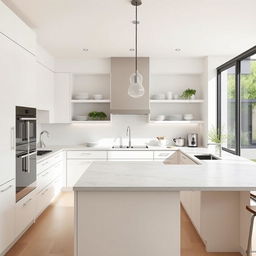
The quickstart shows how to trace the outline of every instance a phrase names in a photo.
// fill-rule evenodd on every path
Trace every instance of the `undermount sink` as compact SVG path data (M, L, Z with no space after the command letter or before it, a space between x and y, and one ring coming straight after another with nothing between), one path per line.
M219 160L221 159L211 154L204 154L200 155L193 155L200 160Z
M37 156L39 156L52 152L52 150L38 150L37 152Z

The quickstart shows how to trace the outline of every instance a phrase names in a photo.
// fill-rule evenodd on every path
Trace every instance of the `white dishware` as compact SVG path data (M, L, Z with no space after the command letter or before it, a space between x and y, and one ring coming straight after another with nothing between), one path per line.
M166 97L169 101L170 100L173 98L173 92L170 91L166 93Z
M75 116L74 119L76 121L87 121L88 120L88 116Z
M183 119L187 121L193 120L193 114L184 114Z
M103 95L101 94L94 94L93 96L94 100L102 100L103 99Z
M89 99L89 94L86 92L78 92L80 93L75 93L77 94L73 95L73 99L82 100Z
M86 145L88 147L94 147L98 145L98 142L87 142Z
M165 115L158 115L155 117L155 121L164 121L165 119Z
M165 94L164 93L160 93L158 94L153 94L151 97L151 99L156 100L164 100L165 98Z

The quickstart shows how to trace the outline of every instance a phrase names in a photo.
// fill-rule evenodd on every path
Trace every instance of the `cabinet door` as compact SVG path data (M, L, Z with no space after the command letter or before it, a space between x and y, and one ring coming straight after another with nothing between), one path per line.
M1 105L0 112L1 119L0 132L0 161L1 165L0 180L0 185L1 185L15 178L15 132L14 128L15 124L15 96L17 92L15 91L15 87L19 85L19 81L16 80L16 72L13 68L13 58L14 60L13 46L7 38L0 34L0 69L1 73L0 78L0 85L1 89L0 98Z
M0 203L1 201L0 208L0 254L8 247L15 238L15 206L15 182L14 180L7 183L4 185L0 186Z
M92 162L93 161L81 160L68 160L67 163L67 186L68 188L73 187L78 180L86 170Z
M71 123L71 106L70 102L71 98L71 75L66 73L58 73L56 74L55 75L55 88L54 109L54 123Z
M15 224L16 222L15 228L16 236L18 236L20 234L33 222L35 214L35 206L34 191L29 194L16 203L16 207Z

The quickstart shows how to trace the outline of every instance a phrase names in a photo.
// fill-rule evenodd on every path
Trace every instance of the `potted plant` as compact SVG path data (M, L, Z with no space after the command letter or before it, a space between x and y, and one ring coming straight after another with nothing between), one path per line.
M186 89L181 95L181 98L186 99L194 99L195 98L196 90L195 89L191 89L190 88Z
M222 147L222 143L227 139L227 135L220 132L221 131L213 126L212 127L208 132L208 136L209 140L213 143L209 143L208 145L215 145L215 153L221 156Z
M90 112L88 115L89 119L92 120L106 120L107 118L107 117L106 113L102 112L92 111L94 112Z

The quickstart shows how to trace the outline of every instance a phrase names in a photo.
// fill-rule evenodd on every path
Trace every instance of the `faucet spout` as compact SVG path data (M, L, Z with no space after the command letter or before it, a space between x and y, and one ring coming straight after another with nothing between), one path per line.
M128 126L126 132L126 136L128 136L129 140L128 148L132 148L131 139L131 130L130 126Z

